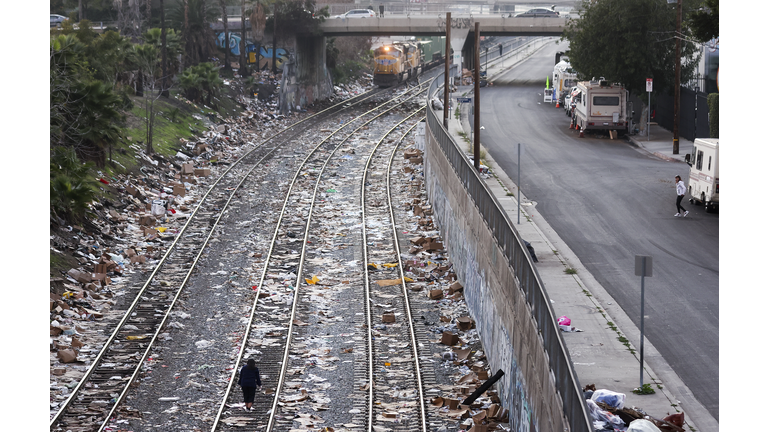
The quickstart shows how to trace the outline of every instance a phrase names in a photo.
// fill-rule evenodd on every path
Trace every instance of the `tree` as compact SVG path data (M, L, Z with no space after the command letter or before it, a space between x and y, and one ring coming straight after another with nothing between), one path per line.
M187 98L196 102L204 102L206 105L215 106L212 99L217 96L223 83L218 74L218 68L212 64L206 62L187 68L180 77L179 83L181 87L185 92Z
M164 1L160 0L161 39L161 47L162 81L161 88L162 86L161 96L168 98L169 96L169 86L168 81L169 77L168 72L167 47L167 31L165 17Z
M166 34L167 67L171 71L162 73L169 78L175 74L172 72L178 70L180 65L178 61L179 54L183 54L183 42L181 33L171 29L167 29ZM142 39L145 44L149 44L155 46L158 50L158 52L162 52L162 28L153 28L142 34ZM165 86L162 88L167 88L170 86Z
M696 10L691 13L687 24L691 29L693 37L699 42L704 43L719 37L719 0L704 0L704 6Z
M139 69L139 73L146 88L142 95L146 117L145 118L145 127L146 153L150 154L154 153L153 140L153 135L156 115L154 103L161 96L162 92L157 89L160 76L161 66L158 60L159 49L154 45L148 44L133 45L132 59Z
M51 150L50 165L50 210L52 216L56 216L70 222L75 222L82 219L94 198L94 189L89 180L89 171L93 167L93 163L81 163L72 147L53 146Z
M644 94L646 78L654 78L654 91L668 91L674 89L676 9L667 5L666 0L601 0L596 2L582 1L581 19L569 21L562 36L570 42L569 56L572 67L577 71L580 79L604 76L607 80L624 84L629 91L636 95ZM684 60L681 73L681 81L686 82L693 76L699 55L695 44L686 39L686 34L677 36L682 38L681 56Z
M231 69L231 65L229 57L230 51L230 37L229 33L228 20L226 8L226 0L219 0L222 15L221 17L223 22L224 30L224 70L229 72Z
M185 67L208 61L215 51L215 35L208 24L220 16L220 12L211 0L179 0L174 8L169 11L169 17L172 27L181 30L184 43Z
M112 90L112 86L93 78L94 74L88 63L85 46L73 34L57 36L51 39L50 54L50 146L71 147L82 160L94 160L100 167L105 165L105 147L112 145L119 138L119 126L124 121L120 109L124 106L122 99Z
M245 77L250 75L248 71L245 52L246 40L245 13L245 0L241 0L241 27L240 50L239 69L239 73L241 77Z

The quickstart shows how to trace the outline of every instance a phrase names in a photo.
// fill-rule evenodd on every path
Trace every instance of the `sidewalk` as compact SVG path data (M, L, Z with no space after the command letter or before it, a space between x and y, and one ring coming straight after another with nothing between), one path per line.
M692 153L693 147L693 143L681 137L679 139L679 154L673 154L672 150L673 142L673 133L670 131L652 122L650 128L650 141L648 136L633 135L628 137L633 144L654 155L665 160L674 162L676 161L685 163L685 155ZM687 181L687 177L681 173L681 176Z
M644 344L644 358L643 383L651 384L656 394L648 395L637 395L631 392L640 385L639 330L551 227L536 210L535 204L522 195L520 205L520 224L517 224L517 187L507 174L498 169L487 150L485 162L491 169L492 177L485 181L509 216L522 238L531 243L539 260L536 266L552 302L552 307L556 317L566 314L572 321L572 325L583 331L562 333L582 387L592 383L599 389L606 389L626 394L625 406L634 406L659 419L677 412L685 412L686 430L712 432L719 431L719 423L694 397L690 391L647 339ZM692 142L681 139L679 155L672 155L672 133L652 124L650 142L647 137L630 137L631 144L666 160L683 162L686 153L691 153ZM458 143L464 142L460 133L469 132L468 107L463 107L460 121L449 115L449 132ZM502 70L500 65L488 65L489 81ZM460 86L457 95L472 91L472 86ZM576 274L565 274L567 268L576 269Z

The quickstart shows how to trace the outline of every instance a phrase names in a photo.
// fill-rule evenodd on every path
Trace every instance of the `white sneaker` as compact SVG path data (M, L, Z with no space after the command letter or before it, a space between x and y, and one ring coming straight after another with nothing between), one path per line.
M680 213L677 213L673 216L676 217L680 217L681 216Z
M683 217L686 217L687 216L689 212L687 211L685 211L683 215Z

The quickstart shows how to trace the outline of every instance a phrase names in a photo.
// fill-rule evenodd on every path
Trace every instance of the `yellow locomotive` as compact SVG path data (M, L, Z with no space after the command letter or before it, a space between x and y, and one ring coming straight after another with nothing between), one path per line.
M419 75L421 73L423 64L423 55L420 43L414 43L396 42L391 44L382 46L374 50L374 59L375 63L374 74L374 84L383 87L388 87Z

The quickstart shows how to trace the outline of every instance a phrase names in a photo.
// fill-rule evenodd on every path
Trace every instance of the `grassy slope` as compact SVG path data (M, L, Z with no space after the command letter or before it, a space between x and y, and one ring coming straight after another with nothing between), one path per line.
M217 113L224 118L239 115L240 107L230 96L235 97L236 91L224 85L221 99L217 100L218 110L191 103L182 97L176 98L177 92L172 91L170 98L159 98L155 103L156 118L153 145L155 152L172 158L181 147L180 138L189 139L206 130L211 123L205 116L209 113ZM138 144L138 141L144 141L146 134L145 120L146 116L142 97L131 97L135 105L130 112L126 112L126 126L123 132L123 140L112 147L112 163L107 152L107 163L104 168L94 170L93 178L103 178L111 182L120 174L137 173L141 164L136 158L136 147L145 148L145 144ZM68 253L61 254L50 251L50 277L60 277L62 273L79 266L78 262ZM97 190L97 201L106 199L117 202L116 190L95 181L94 186ZM193 115L204 118L204 120L195 119Z

